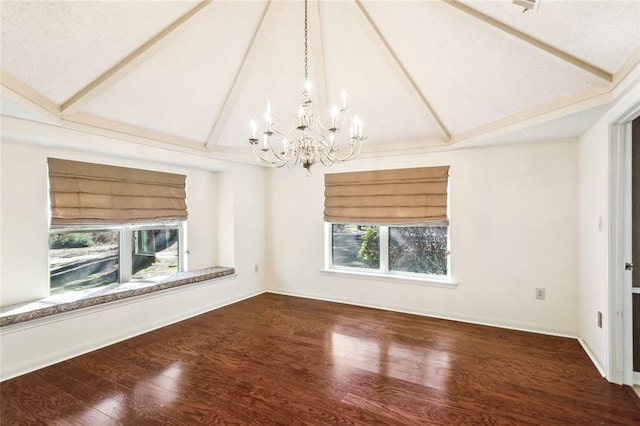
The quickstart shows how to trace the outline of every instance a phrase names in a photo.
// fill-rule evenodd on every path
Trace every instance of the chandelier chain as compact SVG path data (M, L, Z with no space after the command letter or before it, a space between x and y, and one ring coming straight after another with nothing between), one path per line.
M305 83L308 79L308 16L308 9L307 0L305 0L304 7L305 7L304 22L304 69Z

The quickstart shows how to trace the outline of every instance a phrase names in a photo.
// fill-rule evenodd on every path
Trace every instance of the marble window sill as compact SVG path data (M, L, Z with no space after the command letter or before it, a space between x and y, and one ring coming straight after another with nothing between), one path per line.
M178 287L236 274L234 268L219 266L200 270L180 273L163 279L139 281L124 283L118 283L96 289L92 289L52 296L30 302L0 307L0 327L12 325L61 313L73 311L89 307Z

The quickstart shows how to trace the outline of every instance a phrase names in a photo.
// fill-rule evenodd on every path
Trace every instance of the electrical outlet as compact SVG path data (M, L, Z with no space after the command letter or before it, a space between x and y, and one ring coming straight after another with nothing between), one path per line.
M257 273L259 272L259 265L255 264L257 265L254 265L254 272Z
M545 299L545 288L536 288L536 299L543 300Z
M597 324L599 328L602 328L602 314L599 310L597 313Z

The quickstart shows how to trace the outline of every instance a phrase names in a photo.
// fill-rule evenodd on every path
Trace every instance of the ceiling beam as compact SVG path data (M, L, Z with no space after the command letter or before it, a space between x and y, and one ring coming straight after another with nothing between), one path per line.
M264 8L261 16L239 66L233 81L228 91L219 113L216 118L206 142L206 147L210 149L216 145L227 121L230 116L233 109L237 102L243 87L250 74L256 67L259 52L263 51L262 47L266 47L267 38L260 35L267 31L265 23L266 16L276 7L280 8L282 5L280 1L273 2L269 0ZM249 134L249 129L246 133Z
M63 116L61 117L66 127L75 128L91 128L93 133L108 135L119 134L126 135L133 138L140 138L144 139L182 147L197 151L205 152L206 150L202 144L190 139L147 128L121 122L110 120L95 116L83 113L78 113L68 117Z
M12 100L23 106L40 114L52 121L59 122L59 115L60 111L59 106L48 98L29 86L20 81L5 71L0 69L0 87L2 96Z
M455 135L452 142L457 147L475 146L476 143L489 141L493 138L521 130L533 128L537 125L568 117L592 108L598 107L610 102L613 96L613 91L606 88L602 89L591 88L541 105L536 105L526 109Z
M445 3L495 28L505 32L518 39L528 44L546 52L557 58L562 60L591 74L608 82L613 82L613 75L604 70L586 62L572 55L554 47L506 24L488 16L456 0L441 0Z
M408 71L393 49L362 4L360 0L354 0L356 4L386 49L411 85L414 90L436 122L444 136L445 136L446 142L451 142L451 135L434 109L426 97Z
M204 0L190 10L131 53L115 65L61 104L60 108L61 114L68 115L76 113L81 105L89 101L112 85L121 77L125 75L138 66L170 41L176 34L175 30L182 26L184 23L207 6L214 0Z

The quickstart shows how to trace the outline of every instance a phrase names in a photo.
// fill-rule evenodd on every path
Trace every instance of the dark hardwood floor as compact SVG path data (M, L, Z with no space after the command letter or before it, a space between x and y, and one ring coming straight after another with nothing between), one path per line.
M174 425L224 424L295 425L401 424L478 425L485 424L542 425L640 424L640 408L623 387L608 383L598 373L576 340L481 326L271 294L265 294L2 383L1 388L1 424Z

